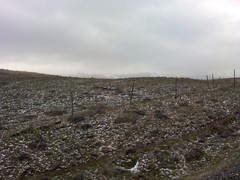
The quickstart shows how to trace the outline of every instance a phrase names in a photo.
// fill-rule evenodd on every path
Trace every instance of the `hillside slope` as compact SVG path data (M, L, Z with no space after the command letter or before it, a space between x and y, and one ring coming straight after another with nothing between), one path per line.
M188 79L162 78L149 78L107 79L84 79L6 71L0 71L0 166L0 179L39 179L43 178L58 179L174 179L207 178L208 174L213 174L224 168L240 161L240 124L239 85L236 89L232 89L232 79L216 80L214 88L208 87L206 81ZM74 115L71 117L71 93L73 98ZM131 93L133 81L135 83L132 96Z

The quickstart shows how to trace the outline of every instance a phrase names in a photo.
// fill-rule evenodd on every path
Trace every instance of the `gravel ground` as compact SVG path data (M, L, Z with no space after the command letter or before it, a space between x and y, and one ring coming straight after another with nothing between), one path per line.
M227 167L223 169L219 172L203 178L200 180L240 180L240 162L237 163L229 167Z

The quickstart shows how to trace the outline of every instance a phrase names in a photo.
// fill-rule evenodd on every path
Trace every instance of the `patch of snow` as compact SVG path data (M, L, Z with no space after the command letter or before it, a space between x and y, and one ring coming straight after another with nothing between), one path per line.
M141 171L138 170L139 162L138 160L136 164L133 168L129 169L130 172L135 173L139 173Z

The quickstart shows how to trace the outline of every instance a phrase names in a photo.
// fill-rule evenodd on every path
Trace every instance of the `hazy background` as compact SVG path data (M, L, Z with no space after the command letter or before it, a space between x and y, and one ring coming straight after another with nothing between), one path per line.
M230 77L234 68L240 73L240 0L234 0L127 0L27 0L0 0L0 68L40 72L53 74L70 75L83 73L112 75L117 74L157 73L158 75L177 76L186 76L198 78L204 78L206 74L213 73L217 76Z

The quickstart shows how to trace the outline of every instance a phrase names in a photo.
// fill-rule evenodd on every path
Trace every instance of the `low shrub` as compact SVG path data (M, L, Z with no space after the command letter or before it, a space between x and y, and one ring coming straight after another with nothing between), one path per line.
M73 114L73 118L72 116L68 118L69 121L73 123L77 123L83 121L88 118L90 117L90 118L95 116L96 115L104 114L105 113L107 108L106 106L102 104L97 104L99 105L91 106L89 109L79 112Z
M135 124L136 122L136 118L133 116L128 115L124 115L124 116L116 118L114 122L115 124L130 123Z
M160 135L160 131L158 129L150 131L150 136L156 137Z
M221 137L219 138L226 138L233 135L233 130L227 127L224 126L226 125L222 125L221 124L217 125L213 125L210 129L210 133L213 134L217 134L217 135Z
M72 117L71 115L68 119L70 122L75 123L81 122L85 120L85 114L81 112L79 113L74 113Z
M29 155L25 153L24 153L20 154L20 155L16 157L16 160L19 161L30 160L31 159Z
M50 126L51 125L42 125L44 126L40 126L38 129L42 131L47 131L51 129Z
M141 116L145 116L146 114L147 113L143 110L137 110L132 112L135 114Z
M92 117L97 114L102 114L106 113L107 106L103 104L98 104L94 106L91 106L88 111L88 115L91 117Z
M47 148L47 144L45 140L40 136L38 136L37 139L32 142L28 144L28 147L32 150L45 150Z
M85 124L81 126L81 129L85 131L89 129L90 128L91 128L93 127L89 124Z
M190 106L189 103L190 102L184 101L180 103L179 102L179 106L185 107L189 107Z
M125 151L126 156L127 155L136 153L136 149L132 148L128 149Z
M13 138L16 137L21 136L27 134L37 134L38 132L37 133L38 129L36 127L35 129L31 123L29 126L29 127L19 132L15 133L9 136Z
M237 119L234 117L230 118L228 118L223 120L221 123L222 125L227 126L230 124L231 124Z
M26 118L24 119L31 120L35 119L39 116L35 115L27 115L23 117Z
M0 124L0 130L4 130L5 128L4 129L3 125Z
M137 163L137 159L135 158L134 158L129 161L124 163L123 165L125 169L129 169L134 167L136 164Z
M201 149L197 148L193 148L190 152L186 153L184 156L187 162L196 161L201 160L203 157L205 153Z
M116 87L116 89L114 91L116 95L121 94L125 93L124 92L124 90L122 88L118 87Z
M74 176L73 180L84 180L85 179L83 175L78 175Z
M148 97L147 97L143 99L143 102L150 102L152 100Z
M48 111L44 113L45 115L52 116L60 116L65 114L68 112L65 110L58 110L55 109Z
M170 118L166 115L165 114L162 110L157 110L155 111L154 112L154 117L158 119L168 119Z

